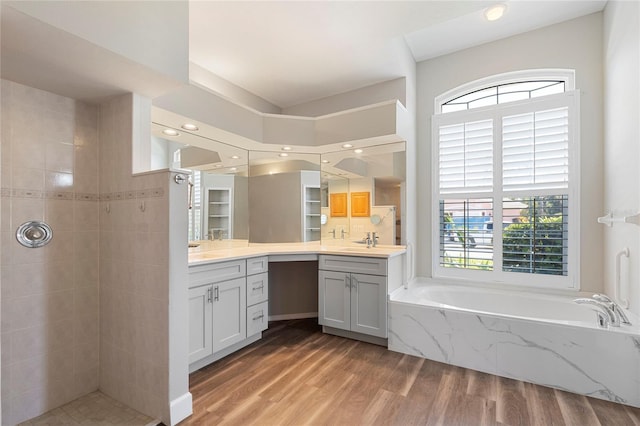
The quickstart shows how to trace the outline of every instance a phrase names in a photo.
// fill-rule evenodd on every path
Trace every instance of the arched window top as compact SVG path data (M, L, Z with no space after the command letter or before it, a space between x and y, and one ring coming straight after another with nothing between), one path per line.
M496 75L471 82L453 89L435 98L435 113L438 114L471 109L523 100L575 90L575 71L565 69L545 69L543 70L525 70Z

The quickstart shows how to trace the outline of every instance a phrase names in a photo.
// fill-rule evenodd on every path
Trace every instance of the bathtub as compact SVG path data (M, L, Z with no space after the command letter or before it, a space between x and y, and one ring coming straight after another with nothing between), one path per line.
M597 326L595 313L586 306L573 303L573 296L545 295L517 291L513 292L456 285L440 285L420 281L410 284L409 289L399 288L389 296L389 349L395 351L497 375L569 391L598 398L640 407L640 322L637 317L628 312L632 325L602 329Z

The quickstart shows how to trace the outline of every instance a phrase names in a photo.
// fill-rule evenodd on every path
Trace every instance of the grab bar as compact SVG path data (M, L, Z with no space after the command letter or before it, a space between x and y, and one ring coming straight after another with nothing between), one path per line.
M621 306L626 309L629 307L629 301L621 298L621 257L624 256L629 258L629 251L628 247L626 247L617 253L615 257L615 281L614 296Z

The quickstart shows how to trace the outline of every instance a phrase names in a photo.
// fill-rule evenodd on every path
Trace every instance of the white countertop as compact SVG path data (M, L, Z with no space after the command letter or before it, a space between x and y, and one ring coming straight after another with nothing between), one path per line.
M379 245L375 247L368 248L363 244L351 243L335 240L339 242L332 244L322 244L318 241L305 243L250 243L247 247L246 242L221 241L217 242L202 241L198 247L189 249L188 261L189 265L197 265L237 259L269 255L273 256L278 255L317 255L322 254L390 258L407 252L405 246Z

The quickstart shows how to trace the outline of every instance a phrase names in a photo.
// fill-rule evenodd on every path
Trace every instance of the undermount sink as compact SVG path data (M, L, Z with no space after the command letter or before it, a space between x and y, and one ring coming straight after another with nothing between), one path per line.
M345 248L342 248L341 251L359 252L363 253L367 251L368 250L376 250L376 248L372 247L371 248L361 247L349 247Z

